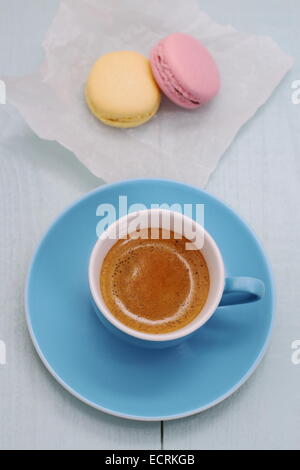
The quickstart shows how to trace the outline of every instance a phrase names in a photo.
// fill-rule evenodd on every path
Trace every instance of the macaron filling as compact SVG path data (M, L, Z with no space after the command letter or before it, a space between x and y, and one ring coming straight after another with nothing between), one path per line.
M177 80L165 59L163 46L162 42L152 51L153 59L153 64L157 73L158 73L161 80L164 84L167 92L168 90L170 94L176 94L177 98L184 104L189 104L198 107L202 105L201 100L185 90Z
M148 113L146 114L134 117L126 117L118 118L108 117L104 115L103 114L102 119L108 122L115 123L136 123L141 122L145 120L146 121L152 117L155 113Z
M124 124L126 128L128 123L129 127L139 125L146 122L152 118L156 113L158 109L160 104L160 99L157 104L157 105L153 111L146 113L142 115L123 117L117 117L105 115L103 112L101 115L92 102L88 94L87 87L85 91L86 100L90 109L95 117L96 117L102 121L113 126L119 124Z

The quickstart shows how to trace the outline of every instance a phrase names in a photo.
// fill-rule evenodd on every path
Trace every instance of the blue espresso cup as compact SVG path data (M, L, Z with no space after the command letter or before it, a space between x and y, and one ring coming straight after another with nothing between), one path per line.
M121 338L134 344L149 348L163 348L173 346L187 339L206 323L220 306L224 307L258 301L264 296L265 290L264 284L261 280L250 277L226 277L223 258L217 245L209 233L199 224L181 213L162 209L149 209L124 216L112 224L108 228L99 238L92 252L89 265L89 282L92 300L96 313L103 324L114 334ZM150 334L135 330L120 322L110 311L105 303L101 292L100 277L103 262L106 256L115 243L134 231L135 221L139 228L159 228L182 233L191 242L188 249L200 249L206 261L210 278L210 284L208 296L205 304L194 320L187 325L175 331L161 334Z

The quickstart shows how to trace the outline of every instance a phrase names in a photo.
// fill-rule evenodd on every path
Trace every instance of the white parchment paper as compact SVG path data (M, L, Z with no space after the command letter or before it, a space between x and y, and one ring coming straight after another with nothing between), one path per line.
M72 151L91 172L108 182L125 178L146 177L158 177L171 178L204 186L217 165L221 156L230 144L243 124L253 116L259 107L263 105L292 65L293 60L282 51L271 38L251 35L238 32L231 27L217 24L199 9L198 3L194 0L153 0L147 2L143 0L63 0L44 43L45 61L41 69L33 75L19 78L5 78L9 100L14 103L31 127L41 138L57 141ZM84 101L84 87L90 68L96 59L103 54L116 50L134 49L148 56L153 45L164 36L179 31L190 33L200 39L212 53L220 69L223 89L215 100L197 111L185 111L164 99L158 114L152 121L138 128L127 130L110 128L102 124L91 115Z

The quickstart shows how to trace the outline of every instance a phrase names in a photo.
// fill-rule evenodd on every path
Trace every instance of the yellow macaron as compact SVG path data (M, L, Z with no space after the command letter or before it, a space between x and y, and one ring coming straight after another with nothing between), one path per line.
M122 128L127 128L136 127L150 120L156 113L160 105L161 95L153 76L149 60L139 53L132 51L120 51L110 53L99 58L92 68L87 82L86 91L86 100L90 109L95 116L104 123L110 126Z

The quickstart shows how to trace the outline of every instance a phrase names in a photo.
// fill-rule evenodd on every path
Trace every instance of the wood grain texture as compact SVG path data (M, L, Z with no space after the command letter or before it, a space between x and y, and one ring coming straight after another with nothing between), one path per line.
M28 335L24 315L24 291L25 279L30 260L42 235L56 216L69 204L88 191L102 183L90 174L69 152L55 143L41 141L35 136L15 110L8 105L0 105L0 331L0 339L7 343L7 366L0 366L0 449L116 449L161 448L160 423L140 423L117 419L94 410L76 400L60 387L45 369L36 355ZM41 42L59 2L51 0L0 0L0 74L20 75L30 73L38 66L42 58Z
M251 1L227 0L225 9L223 0L201 0L202 7L218 21L231 24L238 29L272 36L287 52L296 58L295 67L265 107L259 111L255 118L242 129L208 185L208 190L225 201L248 221L262 241L273 267L277 288L277 318L271 346L264 361L255 374L241 390L225 402L202 414L181 421L164 423L164 448L169 449L300 449L300 367L291 364L291 344L296 339L300 339L299 293L300 289L300 252L299 248L300 230L300 213L299 209L300 195L300 107L291 103L291 82L300 78L299 21L300 7L299 2L290 0L283 2L275 0Z
M164 448L170 449L300 449L300 368L291 364L291 343L300 337L299 302L300 280L300 255L299 244L300 226L299 195L300 167L300 107L291 103L291 82L300 78L299 23L300 6L298 0L226 0L199 0L200 5L216 20L250 32L270 35L290 54L297 58L296 65L269 102L241 131L209 183L208 190L236 209L255 230L265 247L273 266L277 284L277 319L271 347L263 363L246 385L230 399L211 410L190 418L164 424ZM42 141L35 136L12 107L0 105L0 335L7 345L7 366L0 366L0 449L89 449L160 448L161 429L159 424L129 422L108 416L89 408L70 396L47 373L34 352L25 325L23 292L28 264L40 238L53 219L72 201L102 183L85 170L70 153L56 144ZM0 0L0 75L22 75L34 71L42 61L41 42L57 8L58 0Z

